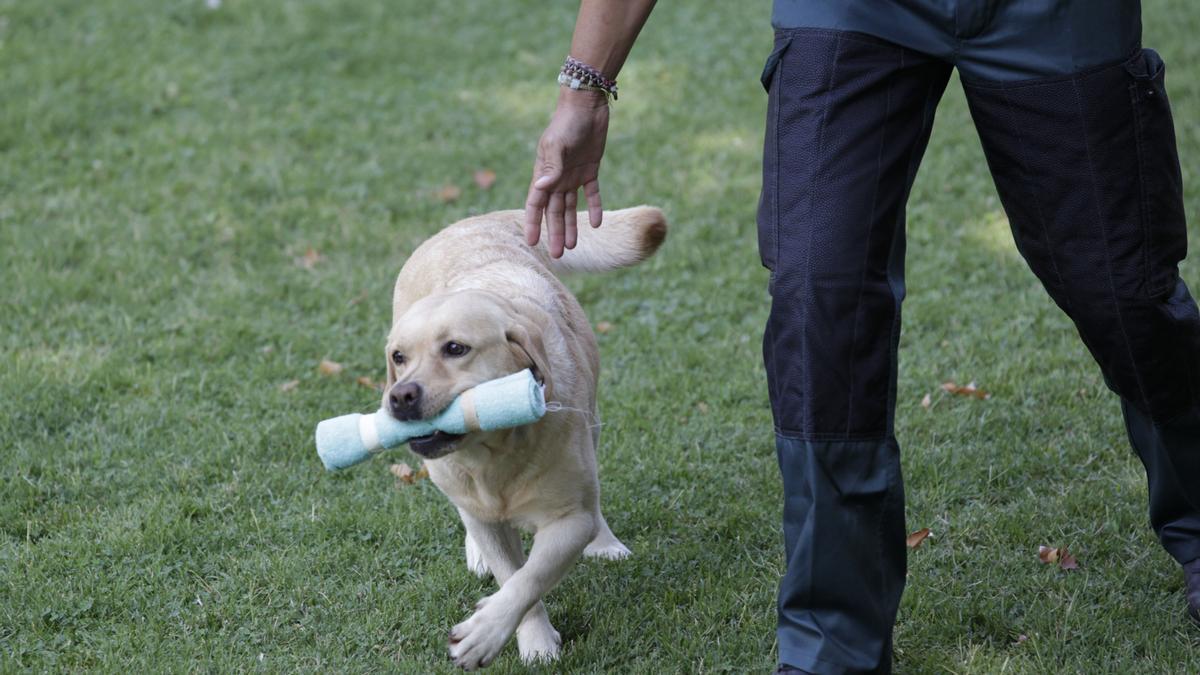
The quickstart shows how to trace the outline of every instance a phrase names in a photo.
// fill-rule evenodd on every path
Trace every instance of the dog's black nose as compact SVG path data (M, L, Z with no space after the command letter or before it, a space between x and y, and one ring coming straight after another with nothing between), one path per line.
M390 413L398 420L403 421L421 419L419 410L422 394L422 388L418 383L412 382L398 383L391 388L388 398Z

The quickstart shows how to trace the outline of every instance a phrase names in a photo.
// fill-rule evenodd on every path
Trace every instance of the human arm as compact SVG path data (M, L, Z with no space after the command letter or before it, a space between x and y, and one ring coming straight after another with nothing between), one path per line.
M600 226L602 214L598 173L607 135L609 112L607 94L599 91L561 87L555 113L540 139L525 209L525 235L527 243L532 246L539 241L543 217L546 222L548 248L552 257L560 257L565 249L574 248L577 239L576 210L579 189L583 188L588 207L589 221L593 227ZM655 0L582 0L572 40L570 55L600 71L608 78L615 80L639 33L655 4Z

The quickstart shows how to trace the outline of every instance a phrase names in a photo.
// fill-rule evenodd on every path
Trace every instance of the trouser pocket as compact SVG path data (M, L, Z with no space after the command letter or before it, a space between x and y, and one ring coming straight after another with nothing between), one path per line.
M778 124L780 104L779 87L782 60L792 38L787 36L777 36L774 47L766 62L760 80L768 95L768 106L763 155L763 179L757 215L757 230L760 261L768 270L774 270L778 254L778 208L779 162Z
M1146 277L1146 290L1151 296L1167 293L1174 289L1178 274L1177 265L1186 255L1186 232L1181 173L1177 154L1172 115L1165 87L1165 63L1154 50L1145 49L1126 64L1125 68L1130 77L1129 91L1133 109L1140 190L1140 219L1144 234Z

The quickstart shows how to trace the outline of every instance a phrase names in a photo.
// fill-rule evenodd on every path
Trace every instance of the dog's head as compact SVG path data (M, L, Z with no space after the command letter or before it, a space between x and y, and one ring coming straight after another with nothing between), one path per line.
M496 294L479 290L467 290L428 296L415 303L396 319L389 334L386 348L387 376L383 405L398 420L428 419L438 414L464 391L484 382L528 368L549 388L550 371L542 338L542 325L518 312L511 302ZM438 431L431 435L410 440L409 445L414 452L428 458L442 457L454 451L463 437Z

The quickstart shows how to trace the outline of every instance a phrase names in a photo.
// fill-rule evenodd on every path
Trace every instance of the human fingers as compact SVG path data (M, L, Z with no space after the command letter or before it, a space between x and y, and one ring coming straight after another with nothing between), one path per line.
M566 249L573 249L577 242L577 214L576 210L577 206L578 194L577 189L573 189L564 193L564 245Z
M536 245L539 240L543 214L547 207L551 193L549 188L561 177L561 169L554 162L547 160L543 151L539 148L538 155L535 165L533 175L525 204L524 225L525 239L527 244L531 246Z
M539 242L543 212L548 202L548 194L531 186L525 204L525 212L523 220L524 234L527 245L533 246Z
M547 241L550 257L559 258L563 255L564 232L565 225L564 220L565 203L564 194L560 192L555 192L550 195L545 215L546 219Z
M591 227L595 228L601 225L603 214L601 203L601 198L598 177L583 185L585 197L588 205L589 219Z

